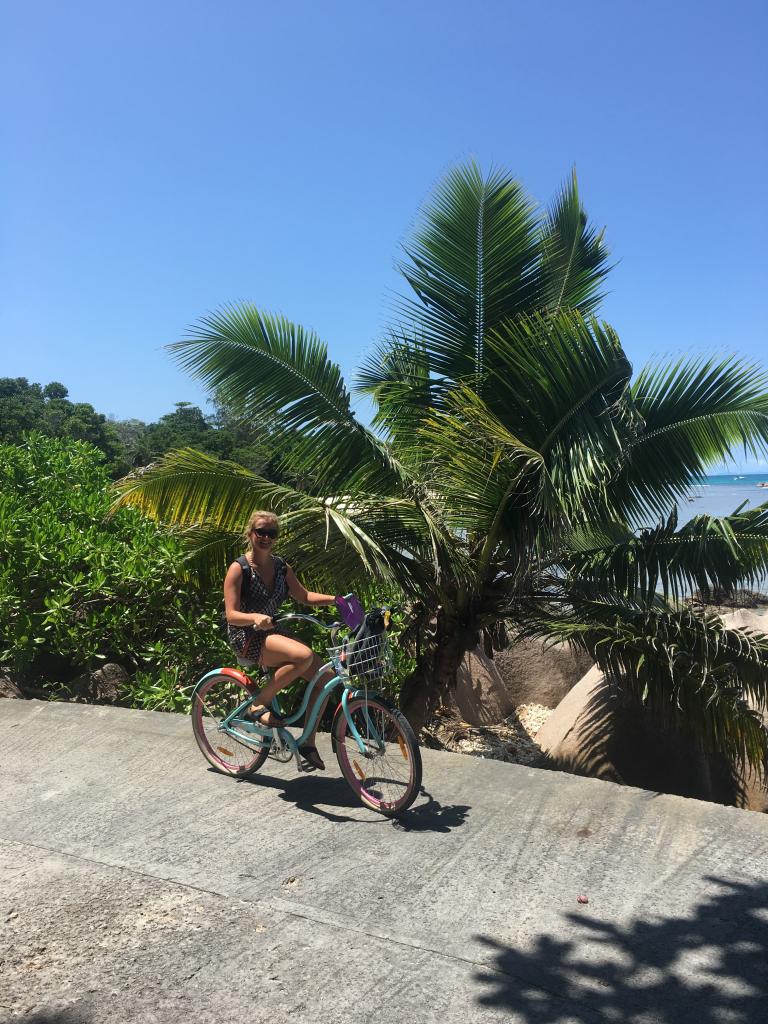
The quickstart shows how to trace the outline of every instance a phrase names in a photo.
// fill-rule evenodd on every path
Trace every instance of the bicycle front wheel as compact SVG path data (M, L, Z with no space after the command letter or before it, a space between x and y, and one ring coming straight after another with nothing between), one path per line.
M337 711L333 728L337 758L344 778L364 805L386 816L394 816L408 808L419 793L422 777L422 767L419 747L412 729L404 715L389 702L378 696L369 698L352 698L348 704L349 715L365 745L366 753L362 753L341 707Z
M192 705L192 720L195 739L203 755L212 766L222 773L241 778L248 776L259 769L268 757L269 743L260 749L241 741L222 729L222 721L230 714L248 697L249 691L242 682L232 677L222 674L212 676L200 685L194 693Z

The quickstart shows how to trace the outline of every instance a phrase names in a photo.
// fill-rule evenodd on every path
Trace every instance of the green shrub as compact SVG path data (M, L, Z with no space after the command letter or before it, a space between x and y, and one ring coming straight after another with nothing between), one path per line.
M11 671L20 684L44 689L52 699L67 699L73 679L110 661L124 665L131 677L123 701L135 707L187 712L192 685L209 668L234 662L222 628L222 597L219 587L204 592L183 576L183 541L127 506L110 515L111 492L103 453L87 443L32 434L20 445L0 445L0 667ZM392 635L395 671L381 688L396 699L401 680L414 663L401 644L402 616L396 615ZM296 636L322 653L328 638L306 624L291 629ZM366 607L383 601L373 584L360 594ZM298 692L285 694L289 705L298 697Z
M134 678L126 698L136 704L179 709L178 689L190 686L207 667L232 660L220 628L221 594L201 592L182 576L182 541L128 507L110 516L109 482L102 453L87 443L32 435L21 445L0 445L0 665L10 669L21 682L59 691L76 677L111 660L124 665ZM166 695L162 701L157 697L156 686Z

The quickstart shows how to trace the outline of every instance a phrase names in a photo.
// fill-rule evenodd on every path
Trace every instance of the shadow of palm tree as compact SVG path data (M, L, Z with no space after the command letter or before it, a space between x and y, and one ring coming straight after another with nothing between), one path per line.
M543 766L654 791L737 806L743 805L745 795L743 780L724 756L703 751L682 729L662 728L653 721L645 708L622 691L617 684L603 677L596 685L572 726L569 752Z
M481 1005L504 1009L526 1024L621 1022L665 1024L763 1024L768 1018L768 883L748 884L710 878L722 890L700 905L690 918L637 920L625 928L575 914L567 915L570 922L584 937L583 949L577 941L540 936L532 949L523 951L505 947L486 936L478 939L494 953L492 970L480 969L475 979L487 989L478 999ZM595 955L595 946L604 950L604 956Z

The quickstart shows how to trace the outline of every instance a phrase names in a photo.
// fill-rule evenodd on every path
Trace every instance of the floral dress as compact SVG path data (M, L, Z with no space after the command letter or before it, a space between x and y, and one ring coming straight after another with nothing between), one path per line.
M268 590L258 571L250 566L250 581L247 587L241 589L240 612L257 613L271 616L275 615L285 599L287 592L287 583L286 578L288 567L284 559L278 556L271 556L274 564L274 578L272 590ZM258 630L253 626L241 627L230 624L227 629L229 642L238 656L259 663L265 638L270 633L282 633L279 627L273 631ZM237 559L245 574L248 563L244 555Z

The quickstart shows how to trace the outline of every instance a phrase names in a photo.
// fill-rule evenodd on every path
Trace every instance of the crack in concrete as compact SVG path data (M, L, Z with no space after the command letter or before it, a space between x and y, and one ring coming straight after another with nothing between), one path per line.
M0 841L21 848L28 848L97 866L125 872L129 874L223 899L234 900L249 906L260 907L313 923L345 931L352 931L375 939L440 957L447 961L460 963L517 981L527 979L504 971L485 961L465 957L426 945L417 940L399 936L383 930L374 930L302 904L299 908L285 900L248 899L148 872L118 864L33 843L25 842L0 835ZM558 992L544 988L538 984L533 987L566 1003L573 1001ZM202 969L202 964L192 976Z

